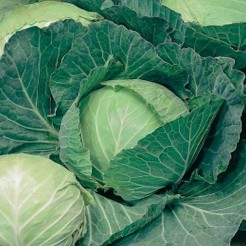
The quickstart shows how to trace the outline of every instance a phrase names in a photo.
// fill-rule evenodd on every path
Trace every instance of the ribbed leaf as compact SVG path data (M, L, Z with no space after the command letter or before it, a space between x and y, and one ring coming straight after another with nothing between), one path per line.
M237 158L231 163L232 167L231 173L227 174L220 178L216 184L210 185L201 181L185 184L179 191L184 198L174 203L167 206L160 217L143 228L136 233L113 245L121 246L126 245L139 245L144 246L153 245L170 246L168 245L192 246L203 245L220 246L228 246L231 240L238 229L242 221L246 216L246 162L245 153L246 149L244 145L242 150L240 159Z
M205 137L221 105L221 100L214 101L193 111L185 117L181 117L161 127L143 139L139 141L136 147L128 150L124 150L120 153L110 162L110 166L105 172L104 181L107 186L112 187L116 190L116 194L127 200L131 200L140 199L147 196L161 188L179 181L190 167L200 150Z
M48 155L56 150L58 143L58 133L52 121L51 115L54 113L54 104L50 93L49 82L51 75L59 64L62 57L70 48L74 36L71 24L68 20L67 22L55 24L44 30L36 28L32 28L16 33L5 47L5 52L1 58L0 63L0 101L1 105L0 114L0 119L1 153L20 152L39 153L44 155ZM84 31L81 25L80 31Z
M84 234L86 229L85 208L92 198L88 192L80 186L73 173L61 166L44 157L33 155L27 155L22 154L16 154L0 155L0 162L1 167L0 174L0 202L1 206L0 211L0 245L9 245L13 246L26 245L32 246L37 245L41 246L48 245L52 245L56 246L61 245L73 245L73 241L77 240Z
M90 153L88 149L84 146L83 139L81 138L80 119L80 110L78 106L80 97L79 94L73 103L62 119L59 135L60 158L67 167L70 170L75 173L78 178L83 185L90 188L95 189L101 186L95 181L91 178L92 172L92 164L90 158ZM100 86L100 82L106 79L109 75L114 73L115 69L115 64L118 68L118 64L108 62L102 67L97 67L96 69L92 70L88 78L81 83L80 95L88 94L87 93L94 88Z
M141 34L142 37L149 41L153 44L157 45L161 43L166 42L174 41L178 43L183 43L185 35L184 35L186 28L180 16L180 15L161 5L159 0L149 0L143 1L139 0L135 1L127 0L116 1L106 0L102 5L101 9L101 13L104 17L113 21L118 24L124 24L128 29L134 30Z
M52 93L54 96L56 102L60 107L60 111L66 112L69 107L78 94L81 82L87 78L92 70L98 67L103 66L110 60L113 60L117 63L122 65L123 70L111 76L107 79L123 78L126 79L135 78L133 79L139 78L157 82L165 83L173 78L174 80L179 78L180 84L178 88L184 88L184 84L186 83L186 78L181 73L180 69L165 62L156 54L154 46L142 38L138 33L128 30L122 26L118 26L108 21L102 21L99 23L94 23L89 26L88 31L84 36L76 39L71 50L64 58L60 66L55 72L52 77Z
M183 43L184 40L185 26L179 15L161 5L159 1L155 0L139 1L124 0L120 1L110 1L106 0L102 5L101 9L101 13L104 17L113 21L118 24L124 24L128 29L134 30L141 34L141 36L152 43L156 45L164 42L168 42L174 40L179 43Z
M234 58L236 62L236 68L242 69L246 67L246 23L237 23L229 25L221 26L212 26L202 27L198 25L193 24L189 24L187 29L184 46L190 47L203 56L214 56L212 57L222 56Z
M124 237L137 230L145 225L150 221L159 216L166 205L169 201L179 199L179 196L169 195L162 196L154 195L135 204L130 206L122 204L106 198L95 193L92 193L95 202L91 206L87 208L88 228L87 235L86 233L85 238L82 239L75 245L80 246L87 246L92 245L96 246L103 245L111 245L112 242L116 240Z
M242 96L244 75L240 72L232 68L231 60L229 59L226 63L226 58L216 58L202 58L190 48L182 49L177 44L163 44L157 47L157 51L162 58L186 70L190 77L189 88L195 96L201 96L204 94L208 94L218 96L225 100L225 103L213 126L212 130L209 135L201 156L197 163L199 166L198 170L195 175L198 179L202 178L212 183L216 180L218 175L226 170L231 157L231 153L235 150L240 138L241 130L242 132L241 120L244 104L242 100Z
M187 28L185 35L185 39L184 46L193 48L197 52L203 56L208 57L208 56L217 57L229 57L235 59L237 68L241 69L246 67L246 15L244 10L246 6L246 2L244 1L232 0L224 2L209 0L203 2L199 1L189 1L161 0L162 4L181 14Z
M84 186L95 189L98 187L97 183L91 179L92 168L92 164L90 160L90 154L89 150L84 147L81 141L80 131L79 126L79 110L74 104L70 108L66 114L63 118L61 125L59 141L60 151L60 157L61 161L65 164L68 169L74 173Z

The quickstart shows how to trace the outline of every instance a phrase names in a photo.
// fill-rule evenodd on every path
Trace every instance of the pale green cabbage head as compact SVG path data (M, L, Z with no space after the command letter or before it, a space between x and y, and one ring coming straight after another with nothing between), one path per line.
M26 4L29 4L37 2L37 0L10 0L12 1L8 0L1 0L0 3L0 19L3 18L3 17L8 11L13 10L13 9Z
M137 145L138 141L164 124L173 120L188 112L185 103L172 92L163 86L152 82L136 79L130 80L116 80L108 81L103 83L104 87L93 92L81 103L81 126L82 138L85 145L90 151L94 169L93 170L94 175L98 180L103 181L103 176L104 172L109 166L112 159L124 149L130 149Z
M59 245L63 246L74 245L79 238L83 237L86 231L86 225L85 208L91 201L91 196L80 184L72 173L60 165L44 157L23 154L0 155L0 245L9 246L36 246Z
M217 26L235 23L246 22L246 1L231 0L227 1L217 0L181 0L183 1L175 0L161 0L162 4L177 12L181 14L183 19L187 22L195 22L200 24L204 26L217 25Z

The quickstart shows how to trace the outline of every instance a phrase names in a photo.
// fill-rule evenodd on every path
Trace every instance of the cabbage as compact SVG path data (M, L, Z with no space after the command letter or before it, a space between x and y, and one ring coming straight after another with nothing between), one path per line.
M162 0L162 4L177 12L181 14L183 19L187 22L196 22L203 26L218 25L223 25L235 23L246 22L246 14L245 10L246 6L246 2L244 1L232 0L228 1L208 0L199 1L193 0L185 0L181 1L175 0Z
M86 231L86 226L85 207L91 202L91 195L79 184L74 175L63 167L44 157L23 154L0 155L0 245L18 246L37 245L74 245L79 238L83 237Z
M95 91L85 98L81 105L81 129L83 141L85 145L90 151L95 170L94 174L99 180L103 181L103 173L109 166L112 159L123 150L135 147L140 139L141 139L163 125L181 116L186 114L188 110L184 102L168 89L158 84L142 80L116 80L103 83L104 87Z
M142 245L210 245L228 246L239 228L245 229L243 222L246 218L246 189L245 94L244 73L235 69L233 58L236 58L236 68L245 68L245 22L217 26L205 26L192 22L184 22L181 15L162 5L160 0L123 0L119 1L103 0L67 0L78 7L97 12L106 19L86 26L69 18L37 25L28 22L27 28L13 33L6 44L0 60L0 154L29 153L48 157L69 169L83 186L90 190L94 202L85 208L87 231L75 245ZM42 180L52 183L45 175ZM43 169L40 164L39 175ZM44 224L49 227L53 222ZM8 208L3 211L7 214Z
M0 19L3 18L3 17L8 11L13 10L13 9L26 4L29 4L37 2L36 0L11 0L13 1L6 0L2 0L0 3Z
M212 56L215 57L229 57L235 59L235 67L241 69L246 67L245 37L246 33L246 1L239 1L235 0L225 1L207 0L200 1L186 0L182 1L172 0L161 0L162 4L180 14L185 23L186 27L184 46L192 48L201 55L208 57Z
M0 55L3 51L4 45L12 35L16 32L27 28L33 26L46 27L55 22L60 20L71 19L75 21L81 22L84 26L88 26L91 22L96 21L101 19L100 15L92 12L88 12L73 5L68 3L64 3L55 1L45 1L31 4L23 5L19 7L14 8L7 12L1 20L0 18Z

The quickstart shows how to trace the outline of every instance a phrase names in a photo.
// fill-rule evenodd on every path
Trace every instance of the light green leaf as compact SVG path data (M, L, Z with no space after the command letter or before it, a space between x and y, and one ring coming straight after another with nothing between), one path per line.
M214 1L216 0L196 1L188 0L184 0L181 2L177 0L161 0L162 4L177 12L181 14L183 19L187 22L193 22L198 23L202 26L213 26L211 25L222 26L228 24L244 22L246 21L246 14L244 10L246 7L246 1L231 0L225 2L221 0Z
M119 88L124 88L135 94L150 107L152 111L156 113L156 115L160 118L161 122L166 123L171 121L175 119L181 115L184 115L188 113L188 109L185 102L181 100L174 93L163 86L155 83L150 83L149 81L132 79L133 80L125 80L112 80L101 83L105 86L113 87L116 92Z
M29 155L21 153L19 154L9 154L0 156L0 229L0 245L23 246L61 245L66 246L71 245L85 234L86 228L85 206L91 203L92 197L79 183L76 179L74 174L70 172L65 168L57 164L46 158L36 155Z

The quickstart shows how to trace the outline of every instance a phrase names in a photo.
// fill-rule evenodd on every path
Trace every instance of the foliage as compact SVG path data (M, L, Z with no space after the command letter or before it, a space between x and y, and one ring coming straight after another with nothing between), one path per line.
M84 23L73 17L59 18L46 25L30 25L19 31L15 29L4 45L4 50L0 60L0 154L24 153L45 156L64 166L76 175L77 179L93 197L94 203L85 208L88 224L87 233L76 245L184 245L228 245L240 226L243 231L246 216L245 131L245 77L244 70L246 62L245 43L245 20L239 23L220 23L206 26L184 20L181 15L164 6L165 1L153 0L139 1L123 0L119 1L103 0L69 0L69 5L95 17ZM149 125L148 116L152 119ZM51 4L47 1L41 4Z

